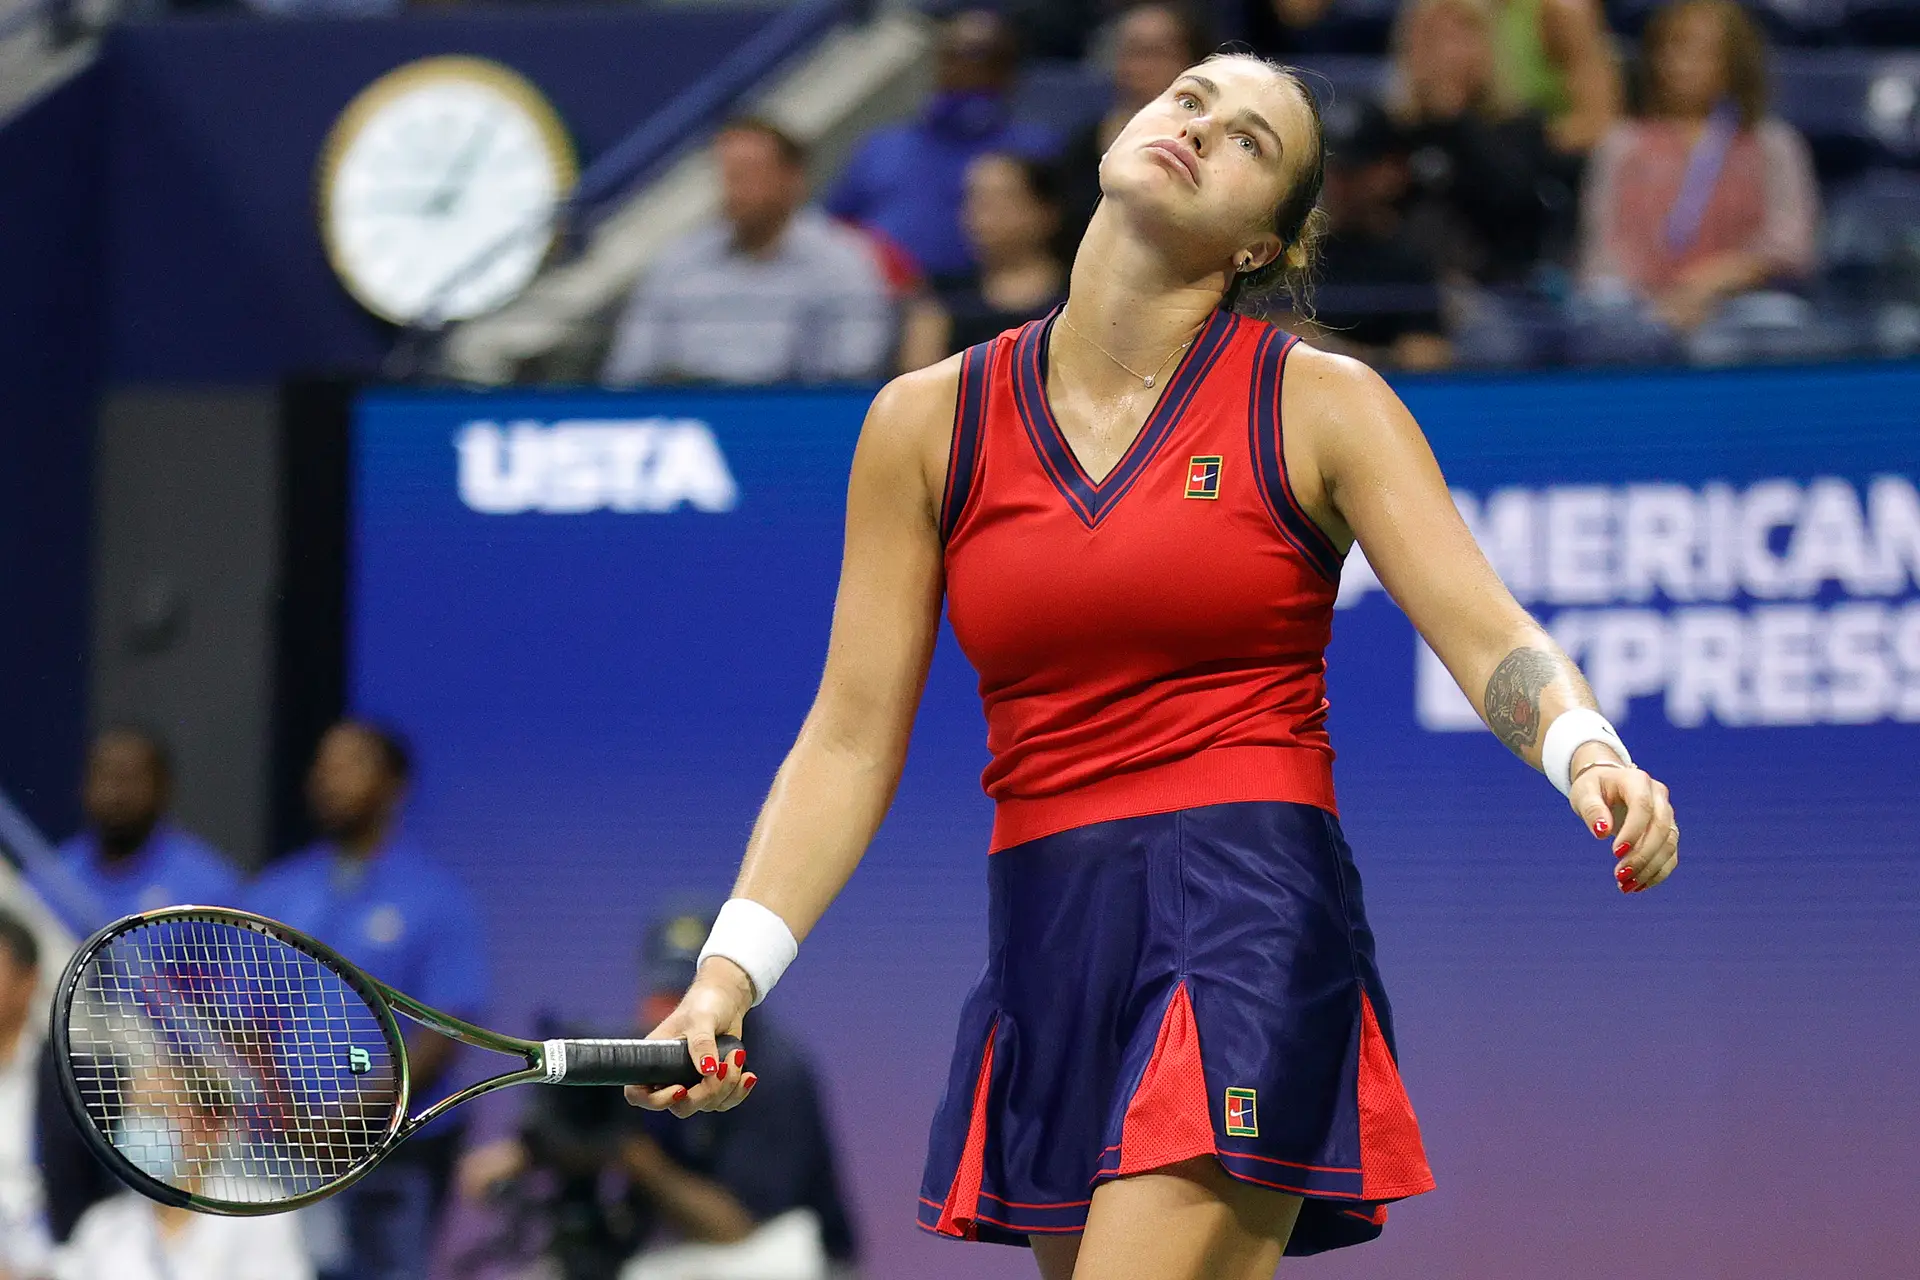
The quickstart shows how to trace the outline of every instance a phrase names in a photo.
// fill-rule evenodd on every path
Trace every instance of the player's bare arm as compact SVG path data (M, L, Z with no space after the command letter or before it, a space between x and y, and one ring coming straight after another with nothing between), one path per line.
M1541 768L1546 726L1567 710L1597 706L1578 667L1506 589L1457 513L1435 458L1412 415L1378 375L1357 361L1301 346L1294 351L1282 395L1288 463L1302 505L1342 547L1358 540L1380 580L1504 744L1535 768ZM1587 742L1574 753L1569 801L1597 838L1612 838L1622 889L1646 888L1665 880L1677 862L1678 831L1666 786L1623 761L1606 743Z
M939 625L943 568L938 522L960 362L955 358L893 380L874 400L856 448L849 485L845 546L826 665L813 705L772 785L749 840L733 896L757 901L780 917L796 937L803 940L850 878L885 815L898 782ZM745 971L725 957L709 956L680 1006L654 1033L656 1037L686 1037L696 1063L712 1053L716 1033L736 1033L757 995ZM682 1115L734 1105L750 1091L752 1076L737 1062L717 1063L715 1074L691 1090L630 1091L637 1104Z

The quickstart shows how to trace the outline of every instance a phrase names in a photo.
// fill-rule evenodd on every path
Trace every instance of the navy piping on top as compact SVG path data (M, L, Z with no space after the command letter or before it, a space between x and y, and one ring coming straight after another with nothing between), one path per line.
M1255 354L1249 409L1250 452L1253 457L1258 488L1279 531L1317 573L1337 586L1344 557L1320 528L1300 507L1291 488L1285 465L1280 393L1286 361L1298 338L1271 328L1261 339Z
M941 511L940 531L943 543L950 538L965 513L969 500L976 488L981 456L980 444L984 419L993 341L989 340L970 348L964 353L961 365L945 491Z
M1013 361L1015 404L1043 469L1083 523L1092 529L1124 497L1173 431L1213 365L1239 325L1239 318L1222 310L1214 312L1176 369L1151 415L1117 466L1097 484L1090 480L1059 429L1045 394L1048 340L1059 309L1048 317L1025 327L1016 341Z

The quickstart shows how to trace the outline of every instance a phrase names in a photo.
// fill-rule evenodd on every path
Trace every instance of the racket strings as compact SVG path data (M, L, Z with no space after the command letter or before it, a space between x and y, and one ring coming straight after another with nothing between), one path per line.
M356 990L326 964L267 932L225 920L176 918L149 922L109 941L90 961L71 1006L69 1034L80 1101L99 1132L136 1167L164 1184L206 1199L239 1204L270 1204L303 1195L337 1181L362 1165L383 1144L399 1107L401 1068L380 1019Z

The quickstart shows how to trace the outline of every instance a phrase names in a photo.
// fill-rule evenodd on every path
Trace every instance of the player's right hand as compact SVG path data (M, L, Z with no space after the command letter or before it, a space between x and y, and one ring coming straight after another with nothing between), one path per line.
M744 1017L753 1004L753 985L744 971L724 956L711 956L706 960L675 1010L648 1034L650 1039L684 1039L703 1080L693 1087L673 1086L652 1091L640 1086L626 1087L629 1104L651 1110L666 1110L683 1119L699 1111L723 1111L739 1104L751 1091L758 1078L746 1069L745 1049L737 1049L725 1059L719 1058L718 1035L741 1036Z

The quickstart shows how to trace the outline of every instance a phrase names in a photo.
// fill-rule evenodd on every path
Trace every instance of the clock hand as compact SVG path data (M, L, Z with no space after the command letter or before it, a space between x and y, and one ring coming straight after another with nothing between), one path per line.
M497 125L489 122L476 127L471 137L453 161L439 187L422 208L422 213L429 216L442 217L449 214L497 131Z

